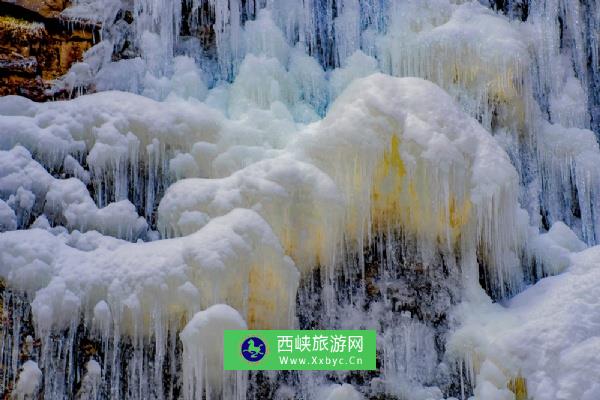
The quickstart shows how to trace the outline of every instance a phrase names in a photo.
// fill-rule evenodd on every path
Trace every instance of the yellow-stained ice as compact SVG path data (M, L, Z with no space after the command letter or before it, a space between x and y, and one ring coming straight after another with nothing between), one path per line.
M409 177L399 151L401 144L398 135L394 134L391 139L389 148L384 152L383 157L376 169L371 190L371 212L372 224L375 231L388 229L390 226L405 230L409 233L416 233L434 229L433 234L444 238L450 230L452 239L456 238L461 228L469 222L471 208L471 203L469 199L459 200L451 193L446 204L435 211L431 206L431 200L426 192L422 190L418 191L419 177Z
M270 225L282 246L301 272L308 272L317 267L335 266L340 251L361 252L371 238L380 234L404 234L416 237L422 253L432 258L436 252L458 250L463 254L475 254L479 245L487 250L478 254L490 270L490 276L498 276L498 286L512 274L511 266L502 264L514 250L514 236L506 233L518 210L516 173L505 153L476 121L467 116L445 92L433 84L417 78L396 78L379 74L356 81L336 100L323 120L308 126L290 143L288 154L254 163L226 178L216 179L186 179L178 181L168 189L159 206L159 228L168 235L190 234L204 225L206 221L237 208L252 208Z
M508 383L508 389L512 391L515 395L515 400L528 400L527 383L525 378L521 376L517 376L517 377L510 379Z

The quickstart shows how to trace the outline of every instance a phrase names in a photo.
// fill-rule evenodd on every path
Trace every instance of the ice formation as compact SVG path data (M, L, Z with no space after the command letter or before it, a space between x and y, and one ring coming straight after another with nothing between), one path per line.
M595 399L600 393L599 356L597 352L600 326L599 309L600 296L596 286L599 280L599 247L594 247L571 255L571 266L561 275L546 278L509 301L506 307L476 298L463 304L458 311L463 324L453 336L449 343L449 353L468 354L467 365L480 371L476 379L482 393L491 392L493 387L499 392L506 389L508 381L519 376L526 378L528 395L534 399ZM513 398L497 394L484 394L477 398L494 399Z
M183 345L183 387L183 399L196 399L201 398L205 395L207 399L216 399L223 398L238 399L245 398L247 379L241 371L223 371L223 331L229 329L247 329L246 323L240 314L234 309L226 305L218 304L199 312L194 315L180 334Z
M344 384L342 385L332 385L328 387L322 388L319 392L317 398L327 400L362 400L363 396L358 392L349 384Z
M14 392L14 397L19 400L24 400L33 397L36 393L41 382L42 372L34 361L28 361L23 364Z
M5 320L0 343L0 393L11 391L15 397L164 399L271 398L329 399L394 398L425 399L594 399L598 397L598 256L600 232L600 183L598 39L599 4L548 0L488 2L437 0L276 0L104 1L75 0L64 16L102 23L102 40L55 85L79 96L71 100L38 104L17 96L0 97L0 319ZM379 371L371 373L226 373L220 367L222 329L247 328L366 328L378 330Z
M107 235L134 240L147 232L147 222L138 215L134 205L128 199L112 203L99 209L90 196L87 187L81 179L89 179L87 174L72 156L66 156L65 165L71 166L73 175L79 178L56 179L40 164L34 160L28 150L18 144L9 151L0 151L0 160L2 172L0 174L0 191L7 200L6 204L16 209L18 226L26 226L33 219L42 213L56 223L71 229L77 229L81 231L94 230Z
M503 289L504 281L516 281L514 260L518 249L515 237L502 231L491 218L499 218L518 226L517 177L505 154L476 122L465 116L445 93L427 82L415 79L396 79L382 74L356 81L334 104L325 119L299 132L288 148L293 157L285 156L255 163L224 179L184 179L171 186L167 191L159 207L159 228L178 234L186 234L202 227L209 218L220 215L236 207L254 208L271 224L288 252L303 269L332 264L342 237L358 243L355 249L362 249L367 238L375 232L392 232L401 230L420 239L424 261L429 253L435 253L439 242L450 252L460 236L465 258L475 257L473 245L481 239L482 243L495 243L495 247L487 249L491 273L498 273L496 284ZM446 110L446 115L439 120L428 114L425 103ZM493 203L498 205L497 209L486 208Z
M540 149L541 167L545 172L542 176L542 181L545 207L548 222L563 221L573 227L584 241L588 243L598 243L597 232L600 225L600 216L594 202L598 195L597 191L599 179L597 166L600 161L600 154L596 136L590 130L575 128L565 128L559 124L554 125L546 124L543 129L540 139ZM578 218L568 210L577 210Z
M147 243L130 243L119 241L99 241L94 248L79 248L70 235L63 233L56 236L45 230L13 231L2 237L2 274L9 286L26 287L33 298L32 310L38 332L48 334L53 331L67 329L81 311L85 319L105 328L105 323L114 324L114 328L131 333L153 331L149 323L190 315L201 307L225 300L242 311L252 327L287 327L292 321L295 289L298 284L298 274L291 259L285 255L269 226L254 211L237 209L224 216L214 219L198 232L183 238ZM259 295L263 290L269 292L271 301L267 302ZM97 313L106 307L102 301L107 303L109 314ZM30 278L35 275L39 278L34 284ZM253 284L250 290L245 290L250 280Z

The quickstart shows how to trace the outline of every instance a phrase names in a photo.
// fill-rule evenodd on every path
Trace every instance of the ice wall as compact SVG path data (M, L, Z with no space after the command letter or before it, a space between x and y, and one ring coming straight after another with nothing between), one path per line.
M65 81L67 85L85 84L86 79L102 90L113 88L142 93L161 100L171 92L204 99L204 89L185 90L200 85L218 85L222 80L234 82L228 114L236 118L250 109L248 102L258 101L264 108L275 101L283 102L299 122L315 121L352 80L378 71L397 76L418 76L435 82L456 98L465 110L501 139L520 175L521 185L520 202L530 213L531 223L546 229L558 220L546 201L556 189L545 184L547 167L539 155L545 121L568 128L597 129L597 110L598 44L594 34L597 11L596 2L573 6L562 0L502 2L502 6L509 19L475 2L425 1L335 1L321 0L301 1L237 1L228 3L197 0L180 6L177 2L133 2L132 14L140 16L129 26L121 20L105 26L107 37ZM585 236L578 226L582 216L562 202L560 212L589 244L594 244L598 223L591 223ZM110 63L111 44L119 43L127 39L130 49L138 49L127 59ZM193 57L201 71L191 64L172 58L178 54ZM573 200L593 209L593 200L584 196ZM274 81L265 87L266 74Z
M16 97L0 98L0 232L0 281L4 286L0 313L13 321L3 332L0 362L9 372L0 374L1 389L13 387L25 397L39 388L45 397L117 398L373 398L381 396L424 399L474 395L479 399L508 398L530 381L530 392L544 399L543 382L549 382L576 397L596 393L583 379L572 392L573 381L560 371L537 369L535 357L503 358L486 346L474 346L470 335L486 323L484 308L490 297L505 300L539 278L578 269L573 253L599 241L600 219L597 214L600 152L597 142L597 4L593 1L574 5L564 0L527 1L487 2L436 0L228 0L147 0L94 2L78 0L65 13L103 23L103 40L56 85L77 94L98 91L69 101L38 104ZM217 371L219 329L227 327L375 328L383 339L379 346L380 371L372 374L221 374ZM502 338L523 337L512 324ZM519 313L533 319L546 310ZM496 333L491 327L485 337L493 341ZM302 386L308 378L319 390ZM500 348L513 352L512 342Z
M100 359L90 358L100 362L104 380L111 383L103 392L113 398L128 393L133 398L163 397L175 389L163 386L165 372L175 371L176 335L195 312L217 303L227 303L239 310L250 327L269 329L293 326L295 310L295 296L299 275L291 259L285 255L269 226L254 211L238 209L212 221L195 234L183 238L147 243L130 243L99 235L87 234L67 234L36 229L7 232L1 238L0 275L9 287L24 291L31 301L31 312L36 335L41 341L38 351L40 367L46 372L43 388L45 398L61 397L69 393L78 373L69 355L79 350L79 325L84 324L87 335L98 340ZM5 351L19 351L20 328L17 324L11 334L15 341ZM2 309L15 314L18 306L7 296ZM126 378L125 388L121 386L122 373Z
M36 105L27 103L19 116L6 101L3 123L10 134L4 138L7 147L24 142L34 149L38 162L23 147L16 146L5 156L23 163L23 169L6 169L6 191L15 197L17 182L29 182L27 188L42 206L31 229L6 232L0 236L2 276L7 285L30 298L34 333L40 338L39 363L45 374L43 390L48 398L68 393L77 380L77 368L67 362L69 353L78 350L82 333L96 339L99 355L89 359L100 364L106 393L116 397L128 392L132 397L165 396L178 389L164 371L177 375L176 334L194 313L216 303L227 303L238 310L250 327L296 327L295 311L299 269L309 278L314 268L323 267L323 310L334 325L341 301L330 291L338 287L337 277L365 279L367 267L363 251L379 237L410 239L415 245L403 255L426 269L438 269L441 256L463 287L478 286L480 277L499 297L520 287L523 277L519 258L526 229L517 200L518 177L504 150L438 86L424 80L377 74L352 82L338 98L322 121L306 125L294 123L284 104L277 101L266 111L259 97L250 102L244 117L257 116L252 127L224 117L222 113L198 102L173 99L161 103L132 94L109 92L84 96L69 102ZM79 190L88 191L79 178L57 179L45 169L86 178L96 194L111 185L96 202L117 200L117 192L137 196L145 186L131 183L182 178L168 188L158 207L158 226L164 235L177 237L141 243L130 243L91 231L84 234L58 217L81 203ZM218 378L206 376L200 359L181 362L189 393L220 393ZM182 351L193 354L197 341L185 334ZM148 168L137 155L145 144L149 154ZM402 369L390 356L388 378ZM153 156L162 161L162 179L153 168ZM20 347L20 330L15 330L11 350ZM34 137L57 145L41 147ZM407 390L407 386L388 385L389 390ZM99 211L115 207L120 202L111 202ZM155 240L158 233L149 231L146 238ZM281 127L292 130L287 136L280 133ZM175 126L179 128L177 135L167 134ZM123 101L117 106L109 100L118 98ZM479 277L478 262L486 272ZM187 113L193 108L206 114ZM430 361L438 358L432 349ZM151 390L143 382L154 382ZM355 257L357 264L344 262ZM443 108L443 114L430 111Z

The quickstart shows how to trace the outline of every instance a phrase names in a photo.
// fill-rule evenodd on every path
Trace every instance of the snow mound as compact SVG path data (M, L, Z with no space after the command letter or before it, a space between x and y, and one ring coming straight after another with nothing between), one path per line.
M220 113L199 103L181 101L160 103L148 98L126 92L104 92L66 101L37 104L31 102L25 109L28 115L14 115L11 99L0 98L0 130L4 133L0 138L0 150L10 150L17 145L25 146L48 171L71 170L78 170L72 159L84 161L89 171L97 205L101 207L113 201L126 200L131 189L134 199L139 199L140 205L149 204L147 213L151 214L155 197L163 185L169 184L168 160L183 151L189 151L195 142L216 143L223 118Z
M13 394L14 398L18 400L23 400L33 398L35 398L41 383L42 377L42 372L39 368L37 363L31 360L25 362L22 366Z
M14 228L25 226L31 218L39 216L43 212L45 218L49 218L53 223L81 231L96 230L101 233L130 240L136 240L147 232L147 224L143 217L138 216L135 206L128 200L111 203L103 208L98 208L91 197L85 184L78 178L56 179L40 164L34 160L28 150L21 146L16 146L9 151L0 151L0 196L7 200L1 204L10 206L9 211L3 206L2 217L9 220L2 225L12 227L10 211L16 216ZM72 165L78 161L67 155L64 162Z
M0 232L8 231L11 230L15 230L17 227L17 217L12 209L5 201L0 199Z
M481 126L463 113L449 95L432 83L416 78L398 78L378 74L356 81L337 99L324 119L301 132L297 142L290 147L298 157L306 158L333 178L345 199L344 232L361 247L372 231L387 232L399 229L416 237L425 263L439 251L451 251L458 242L463 261L467 264L475 259L475 245L483 249L483 261L488 267L495 287L502 291L505 284L515 284L520 278L517 268L518 237L525 232L523 224L518 222L519 208L517 201L518 183L516 173L506 154Z
M600 245L571 255L571 263L567 270L559 275L546 278L516 296L504 306L486 301L483 297L475 298L459 307L458 314L463 325L450 338L448 351L467 360L467 365L479 372L476 379L478 398L487 400L485 387L493 383L487 370L494 369L496 378L495 387L506 385L516 378L525 379L527 392L530 398L544 400L573 399L596 399L600 394L600 371L597 367L600 363L600 336L600 292L597 288L600 283Z
M292 261L284 254L279 242L263 219L253 211L237 209L220 218L216 218L195 234L182 238L135 244L123 242L82 251L69 245L64 238L38 229L8 232L0 236L0 274L11 287L27 289L32 299L32 310L37 331L42 336L65 329L81 317L100 328L110 327L131 334L166 328L168 321L175 321L218 302L226 302L239 310L252 327L273 328L291 326L294 313L295 295L299 277Z
M206 399L238 399L246 393L246 380L243 373L238 371L223 371L223 330L234 330L247 329L246 323L240 314L234 309L224 304L216 304L203 311L196 313L181 332L180 337L183 344L183 399L202 399L206 394Z
M50 186L46 196L46 202L44 207L45 215L53 218L55 223L59 223L71 229L76 229L83 232L90 230L95 230L103 234L130 240L136 240L145 234L148 228L147 224L144 218L138 215L135 207L128 199L108 204L105 208L98 208L90 196L85 184L76 178L61 180L55 180Z
M170 186L162 200L159 207L159 228L169 236L176 236L189 234L199 229L212 218L222 215L235 208L241 207L252 209L261 214L274 230L286 251L303 270L309 270L322 263L326 263L332 258L337 236L335 230L339 225L344 201L331 178L312 165L298 161L288 156L257 162L224 179L184 179Z
M382 71L397 76L418 76L435 82L454 96L472 116L479 117L485 127L489 129L498 124L522 129L531 96L527 91L527 70L531 60L526 41L521 33L518 23L509 21L476 2L464 2L458 5L443 1L417 1L395 2L390 8L390 27L387 34L377 40L377 58L381 61Z
M400 230L418 237L423 258L432 257L439 251L451 251L459 241L464 259L474 259L476 242L485 250L485 261L494 279L494 285L501 290L519 280L517 265L518 237L526 231L509 232L508 226L524 227L518 221L517 176L505 153L479 124L460 111L452 99L434 84L418 79L373 75L356 81L333 104L325 119L301 130L285 149L286 154L252 164L223 179L184 179L169 187L159 207L159 228L168 235L185 235L199 229L210 219L237 207L254 208L272 227L289 254L302 269L331 264L341 240L345 238L359 252L372 233Z
M323 388L319 391L315 399L324 400L363 400L364 398L352 385L348 384L343 384L339 385L335 384Z
M565 270L571 264L571 253L584 250L586 246L575 234L570 228L560 221L553 224L551 229L547 233L536 235L531 242L532 252L536 258L537 276L555 275Z

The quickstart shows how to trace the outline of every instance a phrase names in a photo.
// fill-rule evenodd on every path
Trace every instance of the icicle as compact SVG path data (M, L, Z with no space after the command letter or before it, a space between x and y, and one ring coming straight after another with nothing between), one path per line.
M18 400L23 400L31 398L35 398L42 379L42 372L35 361L26 361L23 365L13 393L14 398Z
M183 346L183 398L187 400L205 398L209 400L225 398L235 400L246 399L247 371L223 371L223 331L227 329L247 329L246 323L240 314L229 306L218 304L196 314L185 327L180 335Z

